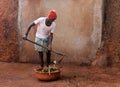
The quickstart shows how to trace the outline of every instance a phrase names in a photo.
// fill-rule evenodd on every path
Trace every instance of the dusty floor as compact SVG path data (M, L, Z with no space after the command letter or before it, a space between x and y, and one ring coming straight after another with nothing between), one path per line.
M34 70L37 66L38 68L38 64L32 64L14 63L10 63L0 62L0 87L120 87L120 64L114 65L113 67L109 68L101 68L86 66L82 66L75 64L64 64L63 68L61 68L62 72L61 74L61 78L58 80L49 82L39 81L35 76Z

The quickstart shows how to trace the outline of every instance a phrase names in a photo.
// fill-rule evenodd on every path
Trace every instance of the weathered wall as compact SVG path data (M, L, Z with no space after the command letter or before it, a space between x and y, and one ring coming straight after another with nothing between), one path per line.
M17 31L17 6L18 8L17 0L0 0L0 61L17 61L19 57L18 46Z
M21 39L22 35L24 35L25 32L28 24L32 21L41 16L46 16L48 11L53 8L57 11L58 15L58 19L56 20L57 26L57 28L54 35L53 47L56 51L61 52L67 55L67 56L64 61L68 61L69 62L73 61L83 62L85 61L93 58L97 48L98 48L101 42L101 26L102 18L101 13L102 11L101 4L103 0L96 0L90 0L86 2L83 0L56 0L58 1L53 0L47 1L49 0L19 0L19 7L18 5L18 1L16 0L0 0L0 19L1 17L0 24L0 37L1 41L0 42L0 61L17 61L20 57L20 61L27 62L35 62L39 60L38 58L38 54L34 51L34 45L27 42L26 42ZM104 41L104 49L107 49L108 52L113 61L118 62L120 61L120 39L119 41L120 33L119 27L120 21L119 23L120 17L120 10L119 12L120 6L120 1L118 0L104 0L106 2L105 4L104 17L102 37L102 41ZM36 31L32 30L29 37L33 40L34 40L34 36L35 32ZM18 17L18 24L19 32L17 33L17 13L19 13ZM18 41L17 34L19 35L19 41L20 45L18 48ZM18 12L17 8L19 8L19 12ZM20 55L19 54L20 51Z
M95 27L93 26L93 10L94 12L93 0L88 0L87 2L84 0L48 0L50 1L46 0L19 0L19 22L18 20L19 26L19 33L21 37L23 36L29 23L41 16L46 16L48 11L51 9L55 9L57 11L58 17L56 21L57 25L56 32L55 30L53 44L53 49L59 52L61 52L67 55L64 60L64 62L88 62L94 57L96 50L99 46L101 39L101 35L102 34L97 32L99 31L101 32L101 28L99 25ZM38 61L38 55L35 51L34 49L34 45L21 39L20 40L20 46L21 44L20 51L20 61L26 62L27 61ZM33 40L34 40L35 32L35 26L34 29L31 30L29 37L30 38ZM95 24L96 20L98 24L99 23L99 19L98 20L95 19L94 22ZM98 3L98 8L95 9L101 9ZM95 18L96 18L100 18L98 14ZM96 13L94 14L95 16L96 14Z
M104 49L107 49L110 56L114 62L120 62L120 0L104 0L106 1L105 4L105 9L104 13L105 11L104 17L104 21L103 25L104 24L103 32L102 36L103 34L103 38L102 38L105 44L104 45Z

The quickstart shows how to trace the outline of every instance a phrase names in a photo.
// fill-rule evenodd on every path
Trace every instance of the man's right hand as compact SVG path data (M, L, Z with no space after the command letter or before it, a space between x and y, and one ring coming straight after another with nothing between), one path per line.
M27 38L27 36L25 35L22 37L25 41Z

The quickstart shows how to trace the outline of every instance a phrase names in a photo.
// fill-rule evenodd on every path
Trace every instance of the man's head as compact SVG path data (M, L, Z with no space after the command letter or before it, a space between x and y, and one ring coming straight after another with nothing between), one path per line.
M52 21L56 20L57 16L56 12L54 11L56 10L50 10L47 17L49 18L47 19L54 20Z

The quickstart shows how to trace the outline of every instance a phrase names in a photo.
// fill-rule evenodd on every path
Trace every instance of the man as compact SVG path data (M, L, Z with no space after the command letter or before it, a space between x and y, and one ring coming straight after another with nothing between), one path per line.
M35 42L44 46L46 46L50 49L48 50L37 45L35 45L35 50L37 50L39 54L40 61L41 67L44 67L44 64L43 53L46 53L46 64L47 68L49 66L51 61L51 57L52 43L53 35L56 25L54 21L56 20L57 16L56 12L54 11L56 10L50 10L47 17L41 17L34 21L29 25L25 34L23 38L23 39L27 39L28 34L32 26L33 26L37 25L37 29L36 34Z

